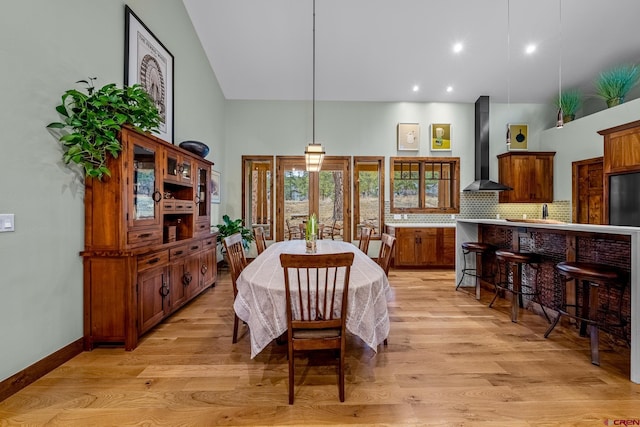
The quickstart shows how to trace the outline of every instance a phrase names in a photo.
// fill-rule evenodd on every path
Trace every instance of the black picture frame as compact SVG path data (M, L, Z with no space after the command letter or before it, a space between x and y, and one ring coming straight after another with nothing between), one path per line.
M126 87L135 84L141 84L152 98L156 104L160 113L161 121L159 132L153 134L164 140L174 144L174 58L172 54L140 19L129 6L125 6L125 52L124 83Z

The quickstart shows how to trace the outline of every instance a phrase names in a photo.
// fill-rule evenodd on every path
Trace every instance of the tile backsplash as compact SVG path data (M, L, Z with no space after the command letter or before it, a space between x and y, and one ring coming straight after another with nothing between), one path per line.
M524 214L529 219L542 218L542 203L498 203L498 192L461 192L460 199L460 211L455 217L471 219L477 218L490 219L508 219L522 219ZM451 218L451 214L407 214L407 218L395 219L390 212L390 203L385 200L385 223L439 223L456 222ZM571 222L571 201L555 201L548 204L549 219L553 219L565 222Z

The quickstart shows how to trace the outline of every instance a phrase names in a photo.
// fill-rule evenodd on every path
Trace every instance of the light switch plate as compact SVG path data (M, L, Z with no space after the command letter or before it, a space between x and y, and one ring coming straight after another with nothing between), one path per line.
M14 214L0 214L0 232L11 232L15 231L14 228Z

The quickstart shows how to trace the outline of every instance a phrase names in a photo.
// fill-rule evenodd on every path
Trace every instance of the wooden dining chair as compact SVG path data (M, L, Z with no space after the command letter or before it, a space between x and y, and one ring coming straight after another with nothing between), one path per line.
M377 262L384 271L387 276L389 271L392 256L396 241L395 237L386 233L383 233L381 239L381 244L378 256Z
M288 219L285 219L286 227L289 236L288 239L290 240L299 239L303 238L300 232L299 227L293 226L290 223Z
M253 227L253 231L258 255L262 253L266 248L267 247L266 242L264 231L264 230L263 226Z
M345 331L348 302L348 294L350 271L354 257L353 251L344 253L311 255L291 254L281 254L280 259L284 272L286 296L289 379L289 405L294 403L294 352L327 349L339 351L339 400L344 403L344 386Z
M360 250L366 254L368 254L368 250L370 241L370 239L372 232L372 228L368 227L362 227L360 230L360 239L359 244L358 246Z
M223 243L230 266L234 297L234 302L237 295L237 280L243 270L246 266L247 262L242 241L242 237L240 233L236 233L223 239ZM237 339L239 320L240 320L234 310L234 324L232 342L236 343Z
M388 277L389 270L394 247L395 247L396 239L395 237L386 233L383 233L381 239L381 244L378 256L377 262L384 271L386 276ZM385 347L388 345L388 340L386 337L383 343Z

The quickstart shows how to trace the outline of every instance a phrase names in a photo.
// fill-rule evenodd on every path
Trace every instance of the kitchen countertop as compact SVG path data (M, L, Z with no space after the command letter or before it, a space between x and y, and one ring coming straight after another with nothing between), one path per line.
M454 228L457 224L452 222L453 223L385 223L386 227L387 226L398 228Z
M530 222L514 220L498 219L457 219L457 223L480 224L484 224L505 226L518 227L539 228L552 229L589 232L597 233L620 234L630 235L640 232L640 227L605 225L586 224L568 223L552 223Z

